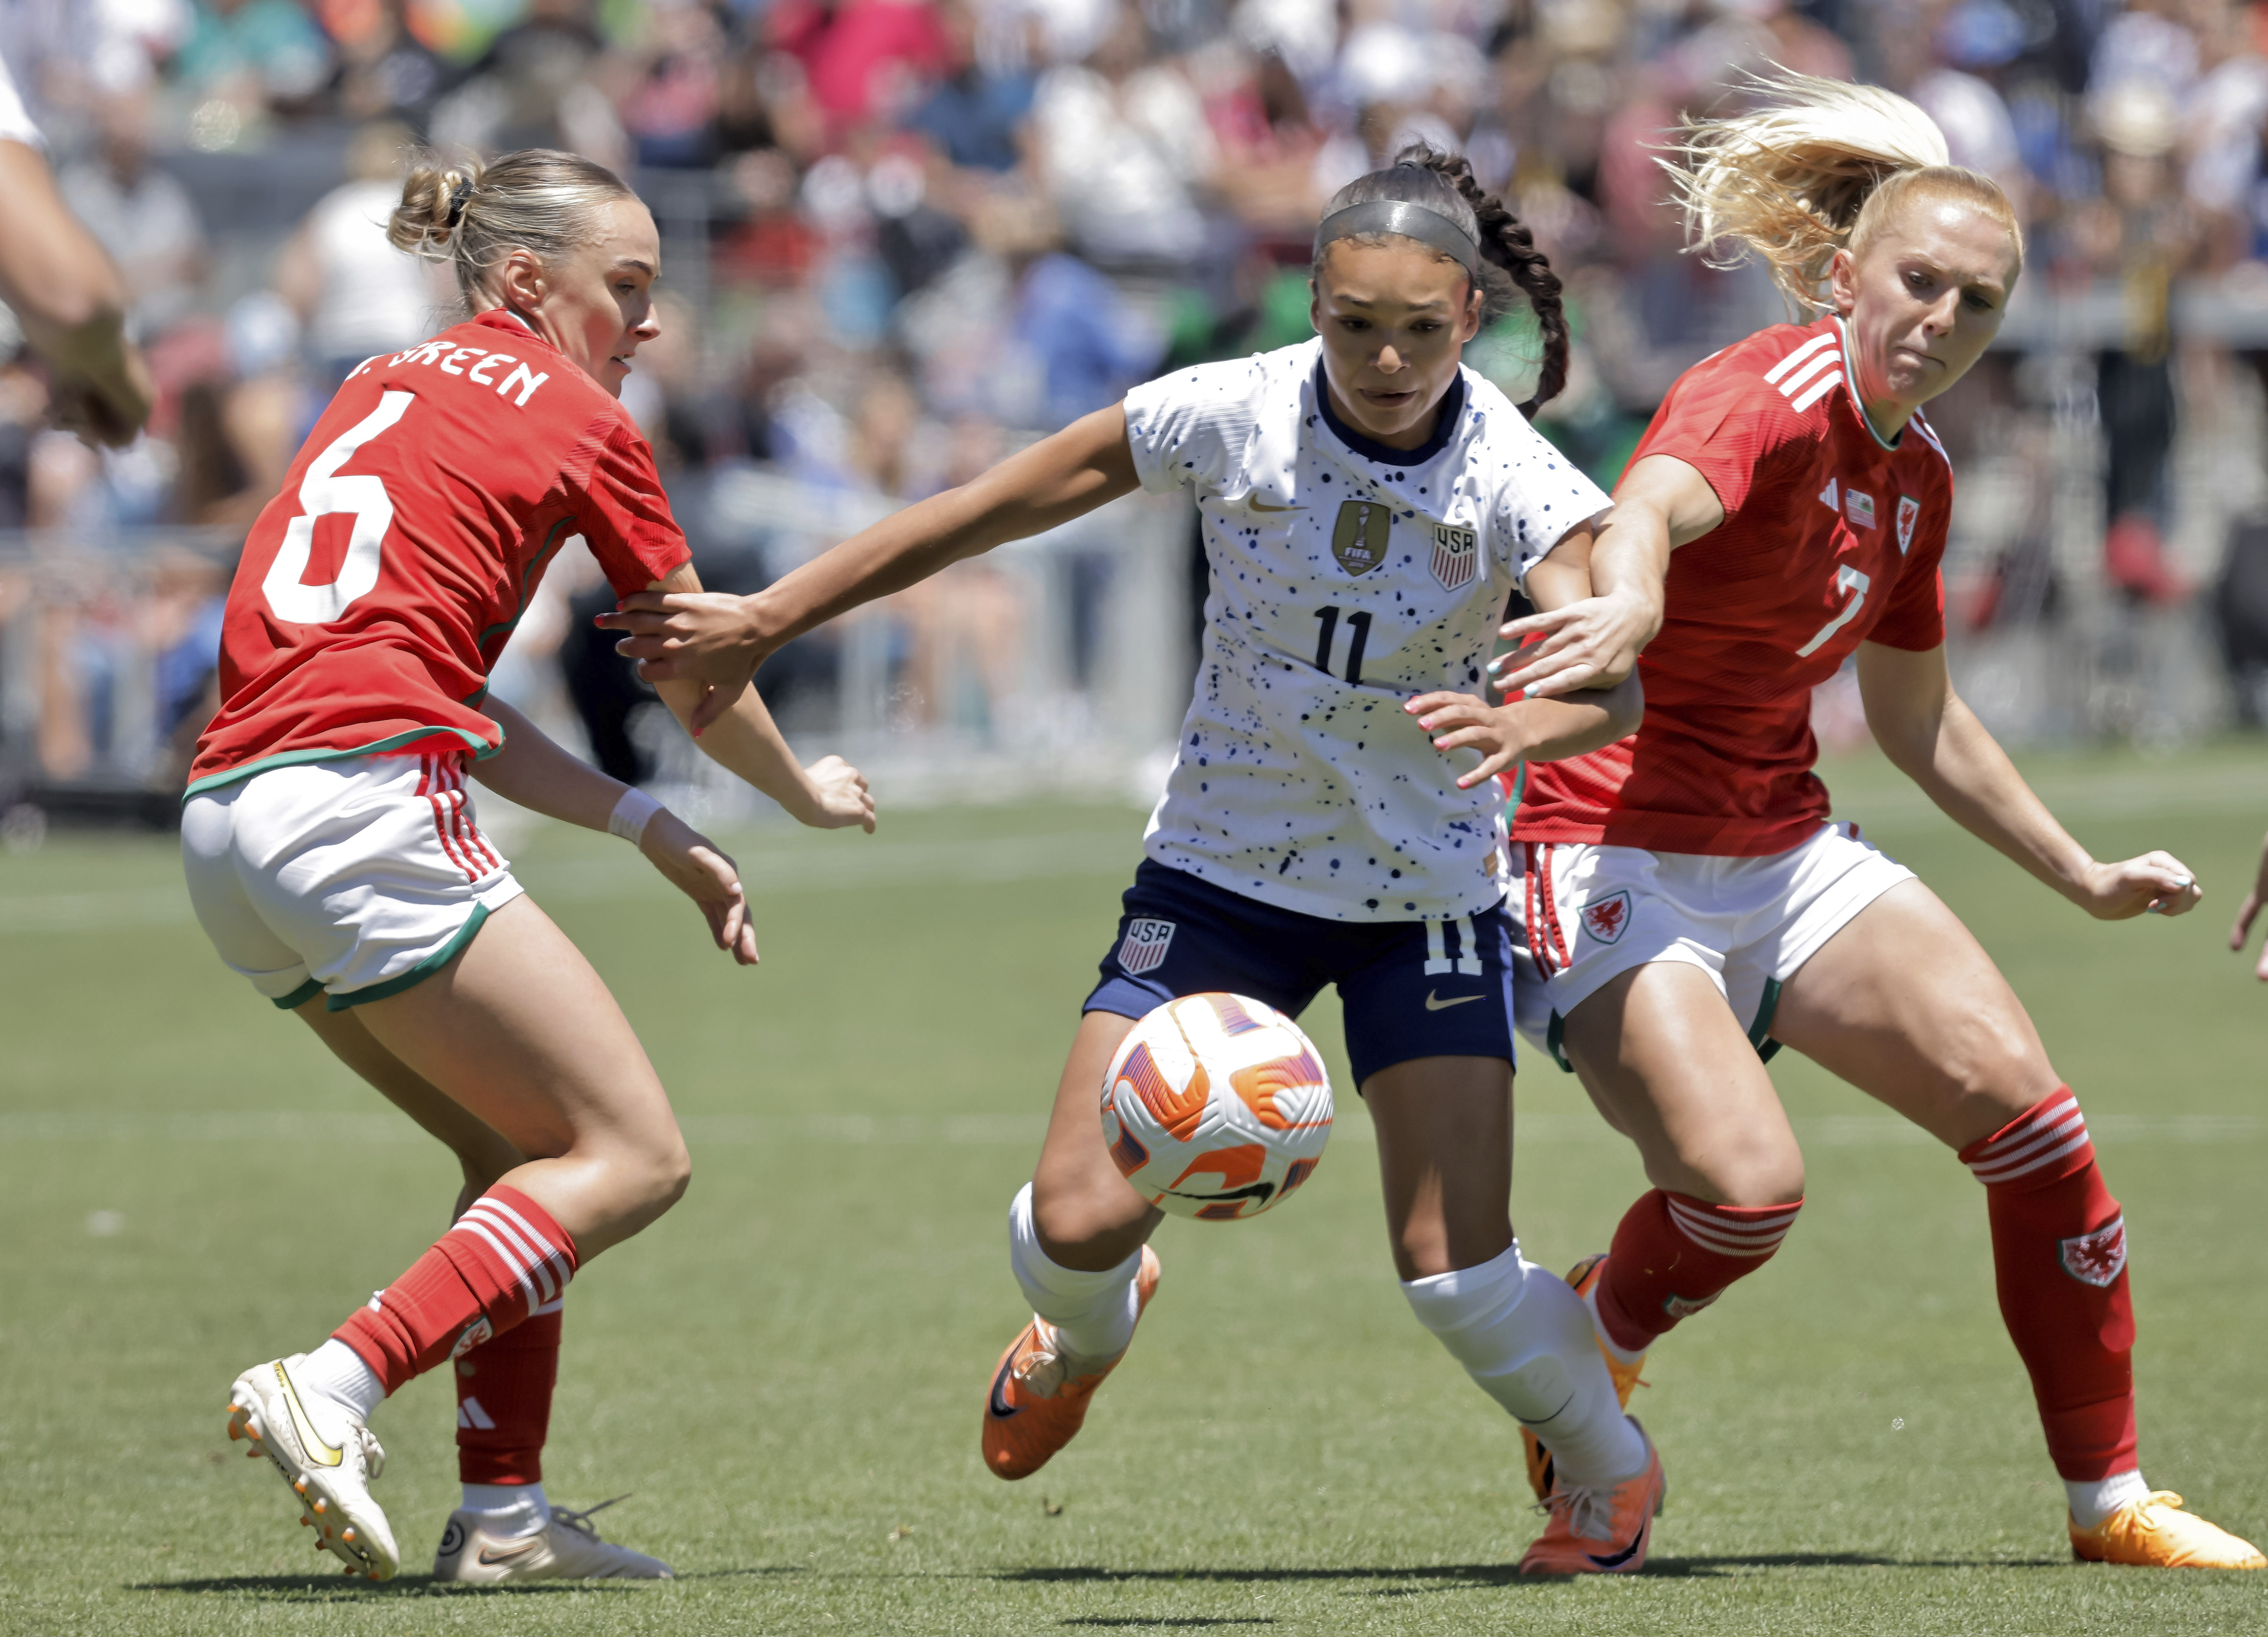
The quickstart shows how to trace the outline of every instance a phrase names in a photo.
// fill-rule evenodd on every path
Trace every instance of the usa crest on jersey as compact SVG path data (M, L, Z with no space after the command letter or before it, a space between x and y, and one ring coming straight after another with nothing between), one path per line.
M1118 964L1130 976L1141 976L1156 969L1165 959L1177 925L1174 921L1152 918L1138 918L1130 921L1116 955Z
M1444 525L1433 526L1432 573L1443 587L1452 592L1461 590L1476 579L1478 562L1477 538L1476 530Z

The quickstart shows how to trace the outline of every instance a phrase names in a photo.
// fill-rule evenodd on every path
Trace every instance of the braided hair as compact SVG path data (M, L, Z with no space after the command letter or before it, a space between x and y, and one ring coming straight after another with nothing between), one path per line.
M1418 142L1400 150L1390 166L1368 173L1338 190L1326 208L1325 215L1355 204L1395 200L1419 205L1453 219L1478 242L1484 260L1481 273L1484 323L1501 316L1524 299L1535 313L1543 346L1536 395L1521 408L1528 414L1559 394L1566 381L1570 341L1559 278L1535 243L1531 230L1498 197L1480 187L1466 158ZM1320 256L1313 271L1321 273ZM1359 235L1358 240L1386 236Z

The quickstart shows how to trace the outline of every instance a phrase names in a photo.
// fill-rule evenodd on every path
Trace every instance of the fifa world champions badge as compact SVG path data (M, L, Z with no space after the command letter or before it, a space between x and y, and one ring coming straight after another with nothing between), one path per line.
M1159 967L1166 957L1177 925L1172 921L1152 918L1131 919L1117 953L1117 962L1129 976L1143 976Z
M1389 509L1379 501L1351 500L1342 503L1335 524L1332 549L1337 563L1351 577L1359 577L1379 566L1387 558L1392 519Z
M1456 592L1471 583L1476 579L1477 562L1476 535L1475 530L1438 524L1432 528L1433 542L1432 566L1433 574L1445 589Z

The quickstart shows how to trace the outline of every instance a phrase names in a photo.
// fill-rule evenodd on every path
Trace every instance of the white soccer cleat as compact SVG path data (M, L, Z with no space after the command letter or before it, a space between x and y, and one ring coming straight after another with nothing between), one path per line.
M315 1549L330 1552L347 1565L347 1572L384 1582L399 1569L399 1552L385 1515L369 1492L369 1483L384 1470L384 1450L370 1430L328 1399L316 1402L317 1423L292 1373L306 1360L303 1353L255 1366L237 1377L229 1398L228 1436L233 1441L250 1440L252 1456L266 1455L291 1487L300 1508L303 1524L316 1530Z
M554 1506L549 1523L541 1530L516 1537L494 1536L460 1509L449 1519L434 1562L435 1581L490 1585L548 1580L674 1578L667 1564L600 1537L589 1520L593 1514L615 1502L612 1500L582 1511Z

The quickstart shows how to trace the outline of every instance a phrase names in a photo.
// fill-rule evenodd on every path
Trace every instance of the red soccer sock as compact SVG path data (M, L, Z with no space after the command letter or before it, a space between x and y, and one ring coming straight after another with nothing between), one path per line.
M556 1308L533 1316L515 1328L475 1348L454 1362L460 1476L464 1484L521 1485L540 1482L556 1371L563 1315Z
M1683 1318L1708 1307L1730 1284L1760 1268L1772 1256L1795 1219L1802 1202L1760 1207L1718 1206L1686 1195L1654 1190L1640 1197L1618 1224L1595 1295L1596 1312L1609 1338L1629 1353L1641 1353Z
M400 1278L346 1321L334 1335L360 1355L381 1380L388 1395L447 1357L459 1356L511 1331L536 1310L559 1301L578 1263L572 1240L541 1206L517 1190L498 1184L474 1203L450 1229Z
M2131 1365L2134 1333L2123 1214L2103 1182L2080 1110L2068 1087L2060 1088L1995 1134L1961 1151L1960 1157L1986 1187L1999 1299L2006 1324L2031 1377L2050 1454L2063 1478L2092 1481L2135 1468L2138 1445Z

